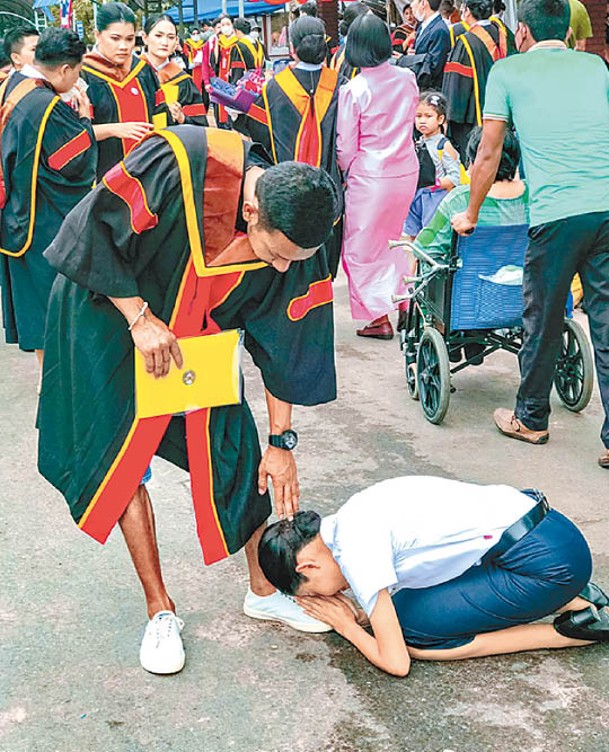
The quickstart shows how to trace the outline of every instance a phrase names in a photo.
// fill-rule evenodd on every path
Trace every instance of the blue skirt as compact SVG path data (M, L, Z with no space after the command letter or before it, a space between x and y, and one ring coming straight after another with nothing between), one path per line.
M590 550L582 534L572 522L555 510L550 510L545 518L532 530L500 557L483 565L473 566L457 578L430 588L400 590L392 596L406 643L414 647L424 649L443 649L459 647L472 641L476 635L536 621L556 611L578 595L591 578L592 564Z

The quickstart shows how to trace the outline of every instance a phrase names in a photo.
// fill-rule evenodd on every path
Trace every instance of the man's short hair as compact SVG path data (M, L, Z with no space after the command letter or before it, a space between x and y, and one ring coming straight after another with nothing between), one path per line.
M441 0L428 0L431 10L435 12L438 11L441 3Z
M9 61L12 61L11 55L15 53L19 54L24 46L25 38L33 36L40 36L38 30L32 26L18 26L6 32L3 43L4 52Z
M330 236L337 211L337 190L330 176L322 169L301 163L286 161L269 168L256 182L256 195L258 199L261 226L268 230L278 230L299 247L307 249L321 246Z
M86 45L73 30L63 28L47 28L41 35L35 53L35 62L49 68L54 68L66 64L73 67L80 63L86 51Z
M493 4L492 0L465 0L466 5L473 17L477 20L484 20L489 18L493 13Z
M246 35L250 34L251 29L251 25L250 21L241 17L239 17L234 20L233 25L234 29L241 32Z
M570 24L570 8L568 0L522 0L518 8L518 20L528 27L535 42L550 40L565 40Z
M262 536L259 544L258 553L260 566L264 574L271 584L280 591L289 595L295 595L302 583L306 581L306 577L296 571L297 561L297 555L303 547L313 540L320 532L321 517L314 511L300 511L295 514L292 521L283 520L269 526Z
M376 67L391 58L392 52L391 36L387 24L371 12L356 18L350 26L347 38L345 55L348 63L353 67Z

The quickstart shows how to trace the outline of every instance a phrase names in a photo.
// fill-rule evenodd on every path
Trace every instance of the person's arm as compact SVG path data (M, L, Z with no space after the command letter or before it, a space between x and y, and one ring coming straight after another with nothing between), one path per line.
M98 124L92 126L96 141L102 141L112 137L131 140L140 140L154 127L151 123L145 122L130 122L118 123Z
M268 446L264 453L259 466L258 482L259 494L265 493L268 488L268 477L270 476L273 487L275 507L279 519L287 518L291 520L299 508L299 488L296 463L292 451L275 447ZM291 428L292 405L282 401L273 396L268 389L265 389L266 402L269 419L269 433L277 435Z
M447 175L439 179L438 184L441 189L449 191L461 183L460 179L461 165L459 156L453 146L447 141L444 146L442 156L442 165Z
M358 152L360 133L360 111L351 87L347 85L340 88L336 132L336 143L338 164L343 172L348 171Z
M494 181L500 163L507 123L502 120L495 120L485 119L483 123L483 131L475 162L471 170L470 201L465 212L455 215L452 220L452 228L461 235L469 234L476 226L480 208Z
M370 623L373 633L372 635L357 623L354 612L339 596L327 597L323 596L296 598L308 614L329 624L333 629L350 642L375 666L392 675L402 677L406 676L410 669L410 657L392 600L387 589L383 589L378 593L377 602L370 617Z

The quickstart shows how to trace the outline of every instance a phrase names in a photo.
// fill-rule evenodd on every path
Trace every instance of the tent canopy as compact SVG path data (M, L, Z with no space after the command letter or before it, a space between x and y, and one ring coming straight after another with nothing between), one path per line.
M244 16L249 16L268 15L283 9L284 5L272 5L265 2L253 2L245 0L243 1ZM198 0L197 7L199 21L203 19L211 20L219 15L223 12L221 0ZM183 5L183 17L184 23L189 24L194 23L194 16L192 0L184 0ZM239 4L238 0L227 0L227 13L236 18L239 14ZM177 21L178 19L178 10L174 7L166 11Z

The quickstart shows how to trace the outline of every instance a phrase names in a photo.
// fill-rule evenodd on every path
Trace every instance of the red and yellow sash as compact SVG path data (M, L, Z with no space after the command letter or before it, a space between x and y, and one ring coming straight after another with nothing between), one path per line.
M301 118L301 123L296 137L294 153L294 160L306 163L316 167L320 167L322 155L322 143L321 124L331 104L338 82L338 74L330 68L322 67L320 77L314 96L312 96L305 90L290 68L286 68L277 75L274 80L297 110ZM275 163L277 163L277 158L266 86L262 93L267 115L272 150Z

